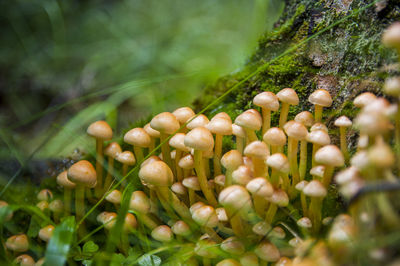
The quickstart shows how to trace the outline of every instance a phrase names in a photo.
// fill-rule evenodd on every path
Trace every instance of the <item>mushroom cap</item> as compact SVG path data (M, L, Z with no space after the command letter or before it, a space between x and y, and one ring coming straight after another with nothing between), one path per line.
M39 230L38 237L42 240L46 242L48 242L52 236L55 228L53 225L47 225Z
M247 110L238 116L237 116L235 120L235 124L247 129L252 130L258 130L261 128L262 124L262 120L261 116L258 111L257 111L253 109L249 109L251 110Z
M139 176L142 181L147 184L150 184L156 186L168 186L172 185L174 177L172 172L168 165L165 162L161 161L157 161L150 163L141 168L139 172Z
M384 86L384 90L386 94L397 97L400 95L400 77L393 77L386 79Z
M8 250L11 250L17 252L25 252L29 249L29 245L28 238L25 234L18 234L20 235L15 235L10 237L7 239L5 244Z
M335 175L335 182L340 185L343 185L347 183L352 181L357 178L360 178L360 173L358 169L354 166L351 166L341 171Z
M316 152L315 157L315 161L319 164L327 165L337 167L344 165L344 159L343 155L341 151L337 146L333 145L328 145L321 148Z
M160 157L153 155L151 156L142 162L140 166L141 168L146 165L146 164L151 163L155 161L159 161L161 160Z
M328 133L328 129L326 125L322 123L318 123L320 122L316 123L310 128L310 132L312 132L318 130L322 130L326 132L327 133Z
M321 165L318 165L316 166L311 169L310 168L310 173L312 176L316 176L320 178L322 178L324 174L325 170L325 166Z
M326 197L327 193L327 191L323 184L320 181L316 180L312 180L303 188L303 192L306 196L313 197L317 197L321 198Z
M87 134L97 139L103 140L111 140L112 138L113 133L111 128L106 121L97 121L91 124L90 124L87 130Z
M307 134L306 140L311 143L316 144L322 146L329 145L331 141L329 136L328 133L322 130L314 130L316 131L311 131L311 132Z
M140 147L145 148L149 147L151 142L151 138L150 137L144 129L140 128L134 128L130 130L124 135L124 142L125 142L132 145Z
M195 149L195 150L206 151L213 149L214 145L214 140L212 135L210 131L207 129L203 127L196 127L187 133L184 139L184 144L188 147Z
M334 125L338 127L348 127L352 126L352 122L348 117L343 115L344 116L341 116L335 120Z
M218 224L219 220L214 208L211 206L205 205L193 211L192 215L192 219L198 224L201 226L208 227L216 227Z
M366 134L364 135L374 136L386 133L388 130L392 128L392 125L387 118L382 114L381 114L374 112L366 112L362 111L362 112L358 114L355 120L355 127L359 129L361 133Z
M176 118L181 125L185 123L191 118L194 116L195 116L195 112L189 107L181 107L172 112L172 113Z
M245 247L243 243L235 236L231 236L233 237L226 238L220 245L221 249L224 250L224 251L234 255L240 255L244 253L245 251Z
M261 92L254 97L253 101L254 105L273 111L278 111L279 107L279 100L277 96L272 92Z
M242 155L239 151L235 150L231 150L223 155L221 159L221 163L224 168L234 170L238 168L239 166L243 164L243 159Z
M222 112L218 113L210 120L222 118L227 120L231 122L232 124L232 121L229 115L225 112Z
M272 229L270 224L264 221L262 221L257 223L252 227L252 231L256 234L261 236L265 236L272 231L270 230Z
M247 157L252 157L265 160L269 155L269 149L266 143L261 141L257 141L259 140L249 143L245 148L244 151L244 155L249 156Z
M307 111L302 111L295 116L294 121L298 122L302 124L307 127L311 127L314 123L314 118L312 113Z
M369 92L364 92L359 95L353 100L353 104L357 107L361 108L367 105L373 101L377 98L373 93Z
M191 216L194 212L194 211L203 206L206 206L206 204L200 201L198 202L197 202L191 205L189 209L189 210L191 214Z
M214 179L215 184L216 184L223 187L225 184L225 177L226 179L225 175L222 174L217 176Z
M268 157L268 158L266 161L267 165L275 169L280 172L287 174L288 174L290 170L288 158L283 154L281 153L275 153Z
M40 201L49 201L53 199L53 193L48 189L42 189L37 195L37 199Z
M55 213L61 213L64 209L64 205L62 200L58 199L57 199L50 202L49 207L50 210Z
M285 232L281 227L277 226L275 226L270 233L270 236L276 238L280 239L284 239L286 237L286 233Z
M236 136L237 137L241 138L245 138L246 136L245 130L241 126L234 124L232 124L232 134Z
M331 96L329 92L327 90L323 89L318 89L315 91L309 96L308 101L313 104L325 107L329 107L331 106L333 101Z
M289 201L288 195L287 194L284 190L280 189L276 189L271 196L267 198L269 201L281 207L285 207L288 205Z
M306 139L308 132L307 128L302 124L298 122L292 120L290 121L289 121L283 126L284 130L288 136L289 137L298 140L302 140Z
M281 102L286 103L292 105L298 105L299 101L299 99L297 94L294 89L289 88L285 88L281 90L280 90L276 95Z
M112 191L107 195L105 199L109 202L113 203L114 204L120 204L122 195L120 191L118 190L114 190Z
M112 228L115 224L117 218L117 214L114 212L106 212L106 211L99 214L96 219L99 223L103 224L106 229L108 230L112 229Z
M134 191L131 196L129 205L129 209L130 209L137 212L145 214L149 212L151 207L150 201L146 194L142 191Z
M278 261L280 257L280 253L278 248L275 245L268 241L265 240L258 244L254 251L257 256L261 259L269 262L273 262Z
M181 158L178 164L178 166L184 169L189 170L194 168L194 159L192 155L190 154L187 155Z
M367 168L370 164L368 155L367 151L362 150L355 153L350 160L350 164L353 166L354 166L360 170L361 171Z
M57 180L57 184L65 188L71 189L75 188L76 184L70 181L67 176L67 171L65 170L58 175L56 179Z
M0 210L3 206L4 207L8 206L8 203L5 201L0 200ZM10 221L12 219L13 213L11 212L6 216L5 221Z
M202 237L196 244L194 251L196 255L207 258L216 258L218 255L220 251L218 247L217 248L217 243L211 239L210 239L208 235L205 235L208 237Z
M310 219L307 217L304 217L300 218L297 222L297 224L299 227L308 229L312 227L312 223Z
M132 214L128 212L125 217L123 228L123 231L126 232L130 232L137 228L137 222L136 217Z
M196 117L192 118L194 119L189 120L188 124L185 126L189 129L193 129L199 127L206 127L206 126L209 122L209 120L205 115L201 114Z
M160 136L160 132L154 129L150 126L150 123L148 123L143 127L145 128L143 128L150 137L155 138L159 138Z
M210 130L211 133L222 135L232 135L232 123L231 121L224 118L213 118L206 126L206 128Z
M178 150L186 152L190 152L190 150L186 145L185 147L184 141L186 134L182 133L176 133L175 135L170 138L169 143L170 146Z
M229 221L228 216L225 209L221 207L220 208L216 208L215 210L218 217L218 220L221 222L225 222Z
M172 134L180 128L180 125L178 121L174 115L168 112L164 112L157 115L151 120L150 124L151 128L155 129L161 133L168 134Z
M385 114L387 110L390 106L390 102L384 98L383 97L379 97L377 98L369 103L370 104L365 105L362 111L363 113L374 114L385 115Z
M241 264L237 261L234 259L225 259L221 261L220 261L215 265L218 266L239 266L243 264Z
M385 30L382 36L382 42L386 47L393 48L399 48L400 46L400 23L398 22L394 22Z
M172 232L177 235L180 236L188 236L192 233L189 226L184 221L180 220L176 222L175 222L171 228Z
M220 192L218 200L219 202L224 208L232 210L234 212L245 213L252 209L252 203L250 195L244 187L237 185L233 185L224 189Z
M241 265L252 266L258 266L259 264L258 258L256 254L252 252L248 252L246 253L240 257L240 261Z
M93 166L89 161L85 160L81 160L72 165L68 170L67 173L68 180L78 185L82 185L89 188L93 188L96 186L97 182L97 175L95 170Z
M272 146L282 146L286 144L286 136L283 130L279 128L275 127L271 127L273 128L268 129L265 134L264 133L263 139L266 143Z
M196 191L200 191L201 190L198 178L194 176L190 177L188 177L184 179L183 179L182 183L184 186L188 188Z
M36 265L34 259L30 256L26 254L23 254L15 258L14 262L13 260L13 265L28 266L35 266L39 265L36 263Z
M37 203L36 206L37 207L43 212L46 211L44 210L49 208L49 205L47 201L41 201Z
M249 167L242 165L232 172L232 180L234 184L238 184L244 186L246 186L247 183L252 180L253 176L252 170Z
M304 187L307 185L308 185L309 182L305 180L303 180L301 181L295 185L295 189L299 191L303 191Z
M154 239L159 241L162 242L170 242L172 239L173 241L173 233L170 227L166 225L160 225L152 230L151 235Z
M106 146L104 150L104 154L107 156L115 159L118 155L118 154L122 152L122 150L120 146L117 142L112 142Z
M272 185L263 177L258 177L251 180L251 181L247 183L246 188L251 194L262 197L264 198L269 197L273 194L274 190Z
M135 157L133 153L129 151L124 151L120 153L119 153L117 157L116 156L116 160L123 164L129 165L133 165L137 162L136 161Z
M365 185L365 183L363 179L359 178L355 178L355 179L342 185L341 186L339 190L340 194L345 198L349 199L355 196Z
M187 194L187 190L185 186L180 182L174 182L176 183L172 184L171 189L173 192L179 195L185 195Z
M394 154L392 151L390 146L383 142L378 142L368 149L368 156L369 162L379 168L391 168L395 163L396 159Z

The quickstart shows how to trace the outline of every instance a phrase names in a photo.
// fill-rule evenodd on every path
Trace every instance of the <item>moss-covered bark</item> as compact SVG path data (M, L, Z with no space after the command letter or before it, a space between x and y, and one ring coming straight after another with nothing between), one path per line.
M301 103L295 108L291 108L289 119L296 113L302 110L311 110L312 106L308 103L307 98L312 91L318 88L323 88L328 90L334 98L334 104L331 109L324 112L325 119L330 126L334 118L341 113L353 118L355 110L351 101L355 96L364 91L371 91L380 94L383 79L398 68L394 51L385 48L380 44L381 35L384 29L394 21L400 20L400 6L396 0L383 1L355 15L303 45L294 52L281 58L263 71L244 83L236 90L222 100L215 109L209 110L210 116L221 110L228 112L233 118L244 110L250 108L252 99L259 92L265 90L276 92L285 87L291 87L298 92ZM214 84L207 87L202 96L194 103L197 109L206 106L261 65L269 61L282 53L287 49L295 45L338 20L367 5L371 1L351 0L287 0L284 12L272 31L267 33L260 38L258 48L241 71L221 78ZM277 113L273 120L277 123ZM349 132L350 136L355 133Z

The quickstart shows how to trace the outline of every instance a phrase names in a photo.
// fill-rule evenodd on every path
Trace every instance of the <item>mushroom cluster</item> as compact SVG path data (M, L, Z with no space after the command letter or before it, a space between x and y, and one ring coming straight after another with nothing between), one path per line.
M397 104L368 92L357 95L353 105L361 109L354 121L354 129L360 130L356 154L350 157L347 128L352 127L352 121L346 116L338 116L334 123L340 135L338 146L332 144L323 110L332 106L333 100L328 90L316 89L307 99L314 106L313 112L303 111L295 115L289 115L290 108L300 103L295 89L285 88L275 94L269 91L259 93L253 100L254 107L238 115L234 120L225 112L218 113L210 119L188 107L158 114L142 128L133 128L124 135L122 143L113 141L112 128L104 121L97 121L89 126L87 133L96 139L96 155L93 160L95 167L89 160L80 160L58 175L56 180L63 193L63 199L54 199L52 191L46 189L39 191L37 207L42 211L49 210L56 225L60 218L75 214L77 221L81 220L94 200L106 201L96 205L99 210L96 220L108 236L114 226L124 198L129 200L129 210L124 219L119 251L126 256L135 240L128 236L145 236L162 245L176 241L180 243L193 243L191 250L181 261L191 265L204 264L233 265L333 265L346 262L356 249L354 244L359 235L368 236L376 223L383 223L388 230L400 227L400 217L389 196L376 188L364 189L380 183L385 190L398 186L398 180L393 173L400 169L400 109ZM344 199L349 199L348 213L336 215L328 213L326 199L330 194L334 199L337 186ZM16 256L29 250L28 237L23 233L7 238L6 247ZM395 24L386 31L383 38L384 44L400 50L400 24ZM387 79L384 88L385 93L400 100L400 77ZM50 224L40 229L38 236L41 241L49 242L55 227ZM87 239L85 223L81 222L78 231L78 239ZM27 254L16 257L16 262L34 265ZM132 182L142 184L126 197L125 189ZM232 143L232 150L222 146L224 140ZM396 153L392 152L391 139L395 141ZM274 125L274 114L279 114L279 122ZM161 152L157 157L155 153L158 143ZM363 195L364 191L374 191L377 193ZM0 208L8 204L2 200ZM11 221L12 213L6 218ZM369 200L359 200L363 196Z

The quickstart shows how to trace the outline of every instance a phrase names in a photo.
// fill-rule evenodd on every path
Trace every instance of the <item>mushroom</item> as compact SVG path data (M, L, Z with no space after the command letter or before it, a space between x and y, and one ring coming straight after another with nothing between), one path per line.
M340 144L341 150L343 154L346 159L347 162L349 158L349 156L347 147L346 136L346 130L347 128L352 126L352 122L351 121L348 117L344 116L341 116L335 120L334 125L338 127L339 127L340 133Z
M189 177L184 179L182 182L183 185L187 188L188 188L189 195L189 199L190 205L194 204L196 200L196 196L195 191L199 191L201 190L198 178L193 176L194 177Z
M281 107L279 124L279 128L283 129L283 127L286 123L290 105L298 105L299 101L297 94L293 89L289 88L285 88L285 89L280 90L276 95L281 103L282 103Z
M38 237L42 240L46 242L50 242L49 241L53 234L53 232L55 228L53 225L49 225L44 227L39 230Z
M107 195L105 199L109 202L113 204L114 205L116 210L118 209L118 205L121 203L122 193L118 190L114 190L107 194Z
M268 147L265 142L259 141L258 140L252 142L247 145L244 151L244 153L246 156L251 158L254 166L254 176L259 177L269 177L268 170L268 168L265 162L269 155L269 151Z
M216 264L216 266L239 266L243 264L241 264L236 260L234 259L225 259L221 261Z
M182 107L177 109L173 112L172 113L177 119L181 126L187 122L193 117L195 116L195 114L193 110L189 107ZM187 130L187 128L186 127L184 130L183 128L184 134Z
M64 206L65 216L67 216L70 214L71 210L72 188L73 190L76 186L75 183L71 182L67 177L67 171L63 171L57 176L56 181L57 179L57 184L63 187L64 193Z
M331 96L327 90L322 89L318 89L315 91L309 96L308 101L311 103L315 105L314 115L315 117L315 122L321 122L322 118L322 111L324 107L330 107L332 104L332 100Z
M222 144L223 136L228 135L232 135L232 122L230 118L229 119L221 117L217 117L216 119L215 117L211 119L211 120L206 126L206 128L210 130L211 133L215 134L215 138L214 155L213 160L214 170L214 174L215 176L221 174L221 169L220 162L222 151Z
M312 228L312 224L311 220L307 217L303 217L299 219L298 218L297 222L296 222L299 227L307 231L308 230L311 228Z
M28 266L36 266L34 259L30 256L26 254L23 254L19 256L13 261L13 265Z
M258 258L256 254L252 252L248 252L246 253L240 257L240 261L241 265L252 266L259 266L259 263Z
M187 155L181 158L178 164L179 167L183 169L183 178L185 178L191 175L194 167L194 159L192 155L190 154Z
M235 135L236 141L236 149L241 153L243 153L244 148L245 144L246 134L243 128L243 127L240 126L235 124L232 124L232 134Z
M290 201L286 192L280 189L275 189L273 193L270 197L266 199L271 202L271 203L265 216L266 217L265 219L268 224L271 224L275 216L278 207L286 207Z
M357 96L353 101L353 103L356 107L361 108L362 108L367 105L373 101L377 98L373 93L369 92L364 92Z
M53 198L53 193L48 189L44 189L40 191L37 195L37 199L40 201L46 201L48 202L52 200Z
M201 114L198 115L190 119L187 124L186 127L190 130L194 129L198 127L206 127L206 126L209 122L209 120L205 115Z
M319 231L322 219L321 218L321 214L322 202L324 198L325 198L327 194L327 190L321 182L317 180L312 180L304 187L303 192L305 195L310 197L311 199L309 210L309 216L311 217L313 228L315 233L318 233Z
M84 199L85 195L84 194L85 188L92 188L96 186L97 180L96 172L94 168L90 162L86 160L81 160L74 164L69 168L67 172L67 176L68 180L76 184L75 193L75 204L76 220L79 221L84 217L85 211ZM80 227L79 233L81 237L85 233L84 224L82 223Z
M142 223L147 227L152 230L159 225L157 221L156 221L150 216L149 215L151 207L151 204L149 199L146 194L142 191L134 191L131 196L129 204L129 209L133 211L134 211L141 223Z
M57 199L50 202L49 207L50 210L53 214L53 218L56 223L60 222L59 221L60 214L64 211L64 205L62 201L58 199Z
M25 252L29 249L29 245L28 238L25 234L17 234L19 235L14 235L10 237L6 240L5 245L6 246L8 250L19 253L21 252Z
M313 179L322 180L325 170L325 166L322 165L318 165L310 169L310 173L313 177Z
M183 179L183 173L182 168L179 167L179 161L181 160L183 153L187 153L191 151L190 150L184 143L185 134L183 133L178 133L171 137L169 141L169 145L174 148L176 149L175 160L176 172L176 176L178 181L182 181Z
M122 151L122 150L120 146L117 142L112 142L105 148L104 153L108 158L108 164L107 175L105 179L104 185L104 189L107 191L110 187L113 180L114 168L114 161L117 157Z
M316 166L315 157L316 152L320 149L321 146L325 146L330 144L330 138L327 132L323 130L316 130L309 132L306 138L307 138L307 141L313 144L312 159L312 167Z
M210 238L219 243L222 241L221 237L214 231L213 227L217 226L219 221L215 209L211 206L206 205L200 207L196 209L192 212L192 218L195 222L201 226L202 230L210 236Z
M266 261L267 262L274 262L278 261L280 257L280 253L278 248L272 243L266 240L263 240L262 242L258 244L254 251L257 256L262 260Z
M232 185L232 175L233 171L237 169L239 166L243 164L243 158L241 153L237 150L232 150L226 153L225 153L221 159L221 162L222 166L226 169L225 178L225 187Z
M150 123L147 123L143 128L150 137L149 153L150 152L152 152L155 148L156 143L156 139L160 138L160 132L156 130L153 129L150 125Z
M304 139L300 141L300 157L299 170L300 180L302 180L305 178L307 167L307 141L308 140ZM313 116L310 112L306 111L303 111L296 115L294 120L302 124L307 128L309 128L314 124L314 120Z
M9 210L9 211L4 221L6 222L11 220L13 216L13 212ZM8 203L4 201L0 200L0 209L4 207L7 207L8 205Z
M296 184L295 189L299 191L300 193L301 206L302 206L303 215L306 216L308 215L307 201L304 193L303 192L304 187L308 184L308 181L304 180L303 180Z
M166 225L161 225L159 226L158 226L151 231L151 236L156 240L165 243L173 241L174 235L170 227Z
M232 178L233 184L237 184L240 185L245 186L253 179L253 175L252 171L248 166L242 165L232 172Z
M204 234L197 242L194 250L195 254L201 257L202 257L202 265L205 266L211 266L211 262L210 260L217 257L220 251L217 246L217 243L210 238L207 234Z
M245 251L246 249L242 241L241 241L235 236L231 236L233 237L226 238L220 245L221 249L226 252L230 254L235 256L242 255Z
M315 161L319 164L321 164L325 166L324 177L323 175L322 183L326 189L327 188L331 182L332 177L334 169L334 167L340 167L344 165L344 159L343 155L340 150L334 145L328 145L321 148L316 152L315 157Z
M288 176L290 169L289 161L285 155L281 153L276 153L270 156L269 156L267 160L266 161L267 165L271 167L272 171L271 172L271 177L270 181L273 186L273 187L278 188L279 183L280 179L279 177L281 177L283 182L283 189L288 190L290 186L290 182Z
M290 167L290 171L292 175L292 184L295 185L300 181L300 177L299 172L297 160L298 142L300 140L304 140L307 136L308 132L306 127L302 124L294 121L290 121L285 124L284 129L286 133L288 136L288 156Z
M262 124L262 120L261 116L257 110L253 109L249 109L244 112L238 116L235 120L235 124L242 127L245 131L246 135L246 144L258 140L257 136L254 131L257 131L261 128Z
M203 152L208 151L212 149L214 145L214 140L210 131L203 127L198 127L193 129L186 134L184 141L185 145L189 147L194 149L195 170L199 181L200 186L204 195L207 200L212 206L216 206L217 202L215 197L212 191L209 187L207 181L207 177L205 171L204 163L203 158Z
M263 136L263 141L269 145L271 150L271 154L277 153L281 153L283 152L283 148L286 143L286 136L283 130L279 128L275 127L271 127Z
M95 188L95 195L98 199L102 196L103 178L103 166L104 162L103 151L103 142L112 139L113 133L111 128L106 121L97 121L88 126L87 134L96 139L96 166L97 184Z
M129 166L133 166L136 162L136 160L133 153L129 151L123 151L117 155L116 160L121 163L122 163L122 178L124 179L128 172L128 168ZM124 182L125 184L125 179Z
M171 228L172 232L179 237L189 237L192 233L192 232L188 224L181 220L177 220L179 221L175 222Z
M179 130L180 126L179 122L174 115L168 112L164 112L159 114L152 119L150 123L150 127L160 132L160 140L162 144L161 148L163 159L172 170L174 174L175 173L171 158L169 145L167 140L169 136L173 134Z
M144 157L143 153L143 149L149 147L151 143L151 139L150 137L144 129L140 128L134 128L130 130L124 135L124 142L129 144L133 146L133 150L136 158L138 162L142 162Z
M262 92L254 97L253 101L254 105L261 107L263 120L262 127L262 135L264 135L266 131L270 128L271 112L272 111L278 111L279 107L279 102L278 98L274 93L270 92Z
M387 47L396 49L398 54L400 54L400 23L398 22L394 22L385 30L382 36L382 43Z
M246 188L253 196L254 206L256 212L260 217L264 217L266 204L265 197L268 197L272 195L273 191L273 186L263 177L258 177L253 179L247 183Z

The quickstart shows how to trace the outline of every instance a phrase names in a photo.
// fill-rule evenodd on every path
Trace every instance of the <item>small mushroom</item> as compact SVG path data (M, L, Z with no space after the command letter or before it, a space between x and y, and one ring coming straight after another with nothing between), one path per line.
M344 116L341 116L335 120L334 125L338 127L339 127L340 133L340 144L341 150L343 154L346 159L347 162L349 158L349 156L347 147L346 134L346 130L347 128L352 126L352 122L351 121L348 117Z
M107 175L105 179L104 185L104 189L107 190L109 189L113 180L114 170L114 161L117 157L122 151L122 150L120 146L117 142L112 142L105 148L104 153L108 158L108 164Z
M283 148L286 143L286 136L283 130L279 128L275 127L271 127L263 136L263 141L269 145L271 149L271 154L277 153L281 153L283 152Z
M266 131L270 128L271 112L272 111L278 111L279 107L279 102L278 98L274 93L270 92L262 92L254 97L253 101L254 105L261 107L263 120L262 127L262 135L264 135Z
M332 101L333 101L330 94L327 90L322 89L318 89L315 91L309 96L308 101L313 104L314 104L315 108L314 113L315 118L315 122L321 122L322 118L322 112L324 107L329 107L332 105Z
M151 138L150 137L144 129L140 128L134 128L130 130L124 135L124 142L129 144L133 146L133 150L136 158L138 162L142 162L144 157L143 153L143 149L146 148L150 147L151 142Z
M285 88L285 89L280 90L276 95L281 103L282 103L281 107L279 123L279 128L283 129L283 127L286 123L290 105L298 105L299 101L297 94L293 89L289 88Z
M257 110L253 109L249 109L251 110L247 110L238 116L235 120L235 124L242 127L245 130L246 134L246 144L258 140L257 136L255 132L256 131L260 130L260 129L262 125L262 120L261 116Z

